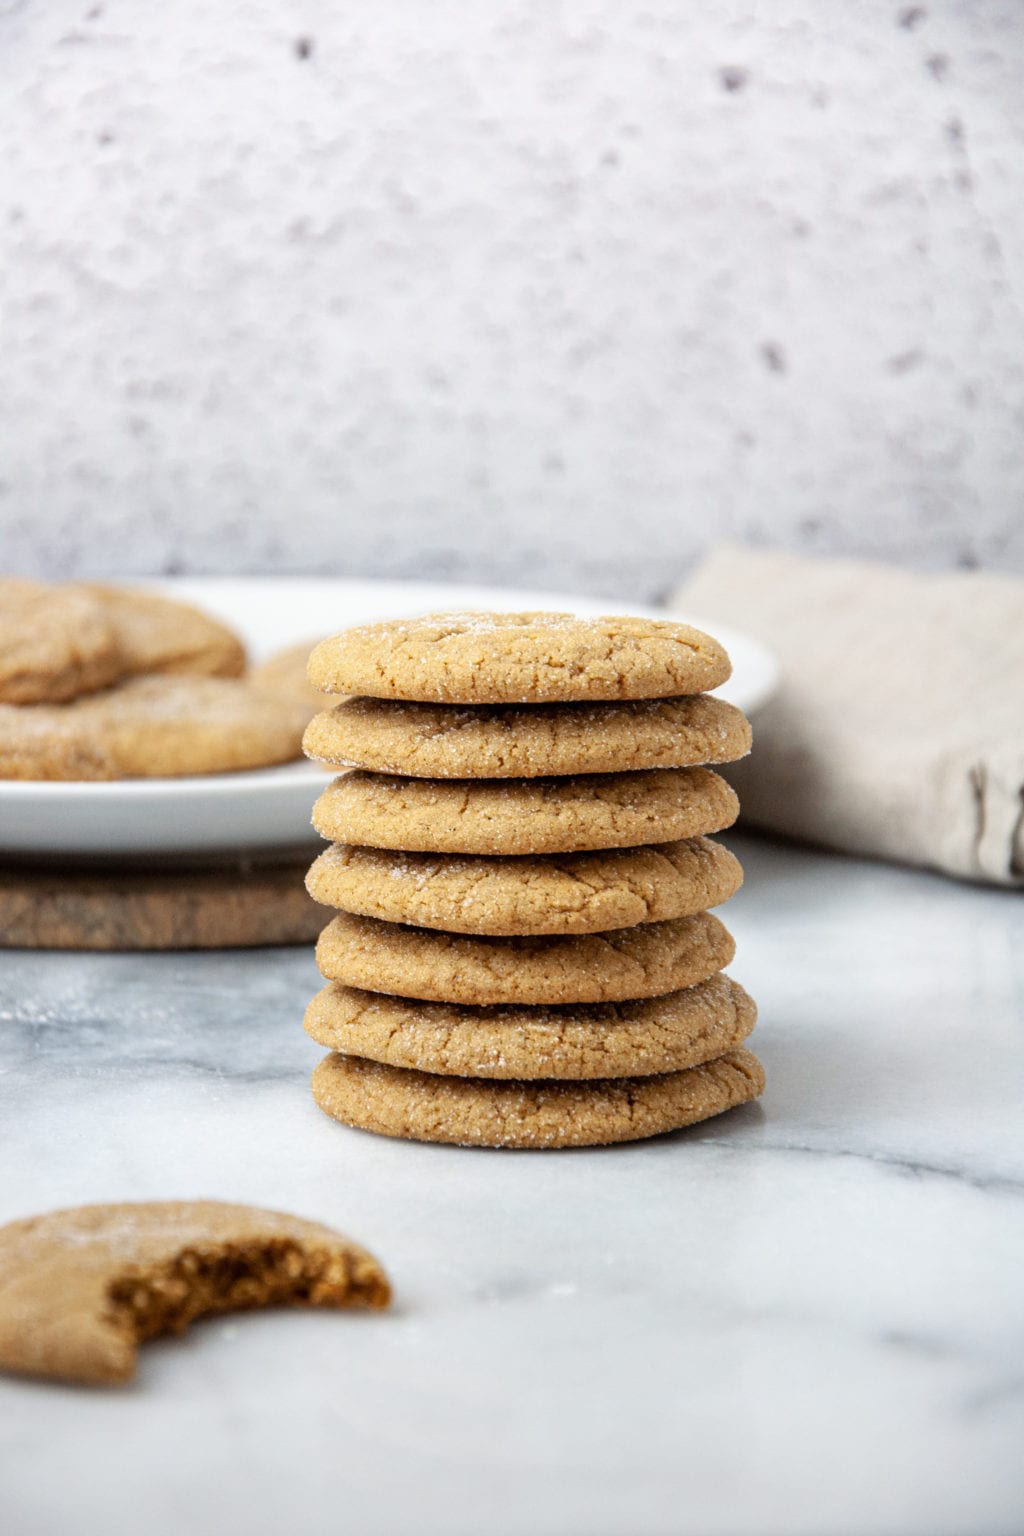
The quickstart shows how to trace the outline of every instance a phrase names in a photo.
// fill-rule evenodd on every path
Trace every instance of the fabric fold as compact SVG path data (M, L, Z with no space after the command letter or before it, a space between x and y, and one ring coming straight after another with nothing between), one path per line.
M725 546L715 550L673 594L670 606L699 622L729 622L765 641L781 659L780 691L755 717L753 755L728 769L747 823L855 853L933 867L967 879L1011 886L1024 884L1024 580L983 572L920 574L862 562L811 559L780 552Z

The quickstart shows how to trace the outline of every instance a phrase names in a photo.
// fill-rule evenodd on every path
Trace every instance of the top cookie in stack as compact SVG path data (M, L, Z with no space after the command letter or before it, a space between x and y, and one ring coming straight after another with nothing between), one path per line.
M312 819L332 844L309 871L309 891L340 914L321 935L317 959L328 984L307 1010L307 1030L334 1050L313 1076L315 1098L334 1117L386 1134L478 1145L566 1146L636 1139L700 1120L760 1093L761 1065L740 1045L753 1026L755 1007L739 986L719 972L733 957L732 937L707 910L732 895L743 877L735 858L707 836L731 824L738 805L730 787L707 764L734 760L750 749L750 727L736 708L706 694L729 677L729 658L714 639L684 624L631 618L582 619L560 613L471 614L366 625L322 642L309 659L309 681L325 692L353 695L312 720L303 743L309 756L348 769L318 800Z

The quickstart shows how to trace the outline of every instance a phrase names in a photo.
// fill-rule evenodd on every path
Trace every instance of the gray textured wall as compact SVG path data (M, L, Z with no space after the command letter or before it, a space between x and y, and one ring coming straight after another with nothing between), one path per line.
M520 0L345 0L173 0L0 0L0 434L0 546L3 566L43 572L311 570L505 579L643 597L662 591L708 541L730 535L806 548L881 553L922 564L976 563L1024 569L1024 174L1024 6L1018 1L777 0L775 4Z

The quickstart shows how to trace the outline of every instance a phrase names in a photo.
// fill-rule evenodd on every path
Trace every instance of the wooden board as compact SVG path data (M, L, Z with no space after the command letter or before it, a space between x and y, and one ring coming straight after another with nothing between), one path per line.
M46 948L76 950L179 950L311 943L333 914L309 898L303 885L306 863L240 865L203 871L65 870L13 865L0 865L0 948Z

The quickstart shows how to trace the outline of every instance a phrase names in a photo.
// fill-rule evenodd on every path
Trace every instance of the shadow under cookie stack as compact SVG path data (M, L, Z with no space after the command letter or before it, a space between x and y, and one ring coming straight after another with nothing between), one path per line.
M737 891L743 875L734 856L709 836L735 821L735 793L708 764L732 761L749 751L750 729L740 710L706 693L729 677L729 658L711 637L678 622L531 613L441 615L358 627L322 642L310 656L309 681L326 693L351 695L312 720L303 743L310 758L348 769L316 801L313 824L332 844L313 864L306 883L313 898L339 913L320 936L316 959L327 984L306 1010L306 1032L331 1050L312 1076L314 1099L327 1114L352 1126L396 1137L466 1145L529 1148L582 1146L634 1140L683 1127L757 1097L765 1085L761 1064L743 1044L757 1017L753 1001L722 969L734 958L734 940L710 910Z

